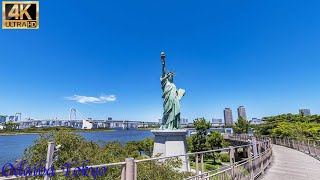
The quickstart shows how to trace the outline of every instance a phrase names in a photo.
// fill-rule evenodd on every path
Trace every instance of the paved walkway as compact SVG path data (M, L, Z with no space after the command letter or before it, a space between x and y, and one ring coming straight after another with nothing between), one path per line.
M258 179L265 180L320 180L320 161L317 160L299 151L277 145L273 145L273 160L271 165L266 171L265 175Z

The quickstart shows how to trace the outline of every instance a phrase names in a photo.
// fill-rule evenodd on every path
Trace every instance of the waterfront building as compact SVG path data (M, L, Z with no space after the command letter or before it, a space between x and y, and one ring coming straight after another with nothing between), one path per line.
M224 111L224 117L225 125L228 126L233 126L233 119L232 110L229 108L225 108Z
M243 119L247 119L246 112L246 110L244 106L239 106L237 110L238 112L238 120L241 116Z
M214 118L212 120L212 126L215 127L223 127L225 125L222 119L218 119Z
M2 123L6 122L6 120L7 116L0 116L0 123Z
M9 116L8 119L9 121L16 122L18 121L18 116Z
M262 119L255 118L252 118L251 122L250 120L250 124L255 125L261 124L263 122Z
M311 113L310 109L299 109L299 113L304 115L305 116L311 116Z

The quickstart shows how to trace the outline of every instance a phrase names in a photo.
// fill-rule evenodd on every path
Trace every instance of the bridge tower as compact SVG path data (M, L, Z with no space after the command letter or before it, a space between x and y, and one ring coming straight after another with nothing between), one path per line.
M90 122L87 120L89 119L84 116L83 115L83 114L74 108L70 108L69 115L69 121L73 120L73 119L72 120L72 115L75 119L74 120L76 120L77 120L77 115L81 117L82 121L82 129L92 129L93 127L93 126L92 122Z
M22 113L18 112L15 114L15 120L17 117L17 121L21 121L21 117Z

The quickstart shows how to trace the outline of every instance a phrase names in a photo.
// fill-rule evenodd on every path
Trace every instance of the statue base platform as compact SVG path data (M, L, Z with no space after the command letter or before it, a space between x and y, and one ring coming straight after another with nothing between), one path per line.
M187 147L186 138L187 130L152 130L151 132L155 135L155 139L154 146L153 156L167 157L179 155L183 155L187 153ZM189 158L186 156L181 156L179 157L182 161L182 164L181 171L190 171Z

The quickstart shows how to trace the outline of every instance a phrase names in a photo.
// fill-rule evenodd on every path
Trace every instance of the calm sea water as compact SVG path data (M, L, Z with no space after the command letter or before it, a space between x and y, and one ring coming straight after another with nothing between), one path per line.
M40 136L36 135L14 135L10 136L0 136L0 166L1 166L8 162L13 162L21 157L25 149L29 146L33 144L33 140L37 139ZM91 132L85 133L83 132L79 134L88 140L92 140L92 141L101 143L102 142L109 142L116 141L123 142L143 140L149 137L153 137L153 134L149 131L142 131L130 130L128 131L123 131L101 132Z

